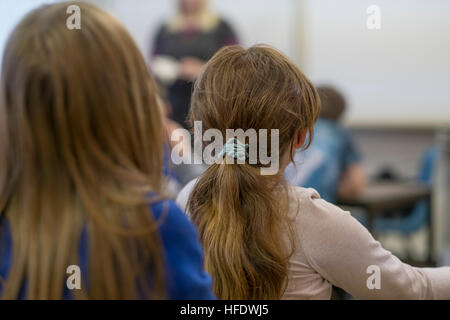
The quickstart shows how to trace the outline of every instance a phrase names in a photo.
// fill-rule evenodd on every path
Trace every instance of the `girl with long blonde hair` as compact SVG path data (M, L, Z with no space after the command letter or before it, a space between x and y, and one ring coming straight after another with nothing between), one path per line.
M0 297L6 299L26 298L33 299L87 298L92 299L122 299L145 298L197 299L212 298L209 276L203 271L202 253L195 230L175 204L162 198L162 116L157 103L154 83L147 70L145 62L133 40L121 24L105 12L87 3L73 2L40 7L27 15L11 34L3 55L0 96ZM79 5L81 13L81 30L69 30L66 26L68 5ZM81 271L81 286L71 291L66 284L68 266L78 266Z
M221 299L331 299L332 284L343 289L356 298L405 299L450 299L450 268L420 269L405 264L380 246L363 226L348 213L321 199L316 190L290 186L284 180L283 171L290 162L296 149L307 148L313 137L313 127L320 110L320 99L310 80L287 58L273 47L255 46L248 49L233 46L224 48L210 60L194 86L190 117L191 122L200 121L202 130L217 129L225 138L228 129L260 132L267 129L267 141L272 141L272 134L276 134L279 141L275 159L280 170L272 175L263 175L261 169L268 165L259 156L257 160L249 158L251 151L245 148L250 139L227 139L222 152L215 155L218 159L197 179L189 183L179 194L177 201L186 210L198 229L205 253L206 270L212 275L214 293Z

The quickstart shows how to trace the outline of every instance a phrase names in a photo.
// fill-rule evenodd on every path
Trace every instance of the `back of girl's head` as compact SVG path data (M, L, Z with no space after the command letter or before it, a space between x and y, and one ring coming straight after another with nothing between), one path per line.
M320 117L326 119L337 121L341 118L345 111L346 107L346 102L344 97L338 90L331 86L324 86L326 85L317 87L317 91L318 91L321 102L321 110Z
M222 299L248 299L279 298L282 294L287 272L287 265L292 246L286 243L285 233L290 227L285 223L288 207L287 192L281 172L274 175L261 175L259 169L264 165L258 160L254 165L247 159L244 164L232 164L218 163L212 164L196 183L188 203L188 210L198 227L205 250L206 269L213 275L215 294ZM314 123L319 113L320 103L317 93L312 84L291 61L275 49L264 46L255 46L246 50L238 46L222 48L207 64L204 71L196 83L192 97L190 121L202 121L202 130L219 129L224 137L227 129L259 130L267 128L267 140L271 141L271 129L278 129L279 149L277 154L292 156L292 143L297 134L307 131L311 140Z
M66 25L68 2L38 8L26 16L10 36L3 58L0 94L0 117L2 132L0 143L0 210L9 222L13 239L14 261L3 289L3 297L15 298L25 278L27 282L29 298L60 298L64 287L66 267L71 264L78 264L78 242L84 229L89 241L89 267L90 277L89 292L82 290L85 296L92 298L121 298L134 297L136 290L136 279L142 276L145 268L135 267L138 260L152 265L154 273L152 286L157 292L162 290L162 267L159 261L160 250L154 222L149 212L148 192L159 192L161 183L162 149L161 117L154 94L154 86L142 57L131 37L119 22L98 8L83 2L74 2L81 10L81 29L69 30Z
M222 49L209 61L205 70L196 83L192 98L191 121L202 121L203 129L216 128L224 133L226 128L257 129L279 129L280 149L278 153L282 154L291 144L294 135L303 129L308 130L312 137L313 125L317 117L319 99L313 85L291 61L277 50L267 46L254 46L246 50L238 46L230 46Z

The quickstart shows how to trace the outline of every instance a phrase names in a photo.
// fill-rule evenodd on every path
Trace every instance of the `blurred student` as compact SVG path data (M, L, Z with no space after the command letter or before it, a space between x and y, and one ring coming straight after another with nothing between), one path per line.
M249 155L243 141L227 140L221 153L217 155L219 161L213 164L197 179L188 184L180 193L177 202L184 207L199 230L205 253L206 270L212 275L215 294L222 299L330 299L332 284L343 289L358 299L450 299L450 268L420 269L405 264L382 247L359 222L346 212L322 199L315 190L289 186L283 176L284 169L292 159L295 149L306 148L305 139L313 137L314 123L319 114L320 99L309 79L290 61L276 50L268 47L256 46L246 49L235 46L222 49L208 62L202 75L196 82L192 100L191 121L202 121L204 131L215 128L225 136L226 129L279 129L279 172L274 175L262 175L260 170L264 165L259 157L256 164L250 164ZM272 131L268 130L267 142L272 140ZM240 165L235 158L245 162Z
M40 7L28 14L10 36L3 58L0 96L2 100L0 106L0 209L0 298L54 299L69 298L108 299L156 298L183 299L213 299L210 277L203 270L202 251L196 230L175 203L161 198L162 172L162 117L157 104L154 85L143 59L131 37L119 22L98 8L83 2L72 3L82 7L82 30L67 30L66 25L66 9L72 2ZM81 289L68 290L66 269L72 264L81 267Z
M193 154L193 149L191 145L191 141L182 141L181 143L171 138L177 136L175 132L178 130L185 130L177 123L169 118L169 115L171 111L171 106L168 100L166 90L161 84L157 83L158 93L158 101L161 107L164 118L163 122L164 132L163 172L165 180L164 187L165 194L170 198L175 199L182 187L194 178L198 177L206 168L201 164L175 164L172 160L172 152L174 148L178 148L182 150L174 150L181 156L187 155L190 159Z
M177 13L160 27L153 42L152 69L156 76L168 86L169 99L173 109L171 115L172 119L184 127L187 127L186 120L188 114L192 89L192 83L199 75L205 62L218 50L223 46L238 43L235 33L227 22L210 10L207 0L178 0Z
M342 127L339 121L345 110L346 103L344 98L336 89L326 86L317 88L321 101L321 109L320 116L314 127L315 136L308 150L296 152L293 163L286 168L285 176L292 185L315 189L322 198L332 203L336 203L338 198L347 198L359 195L363 190L366 183L365 173L360 154L348 131Z

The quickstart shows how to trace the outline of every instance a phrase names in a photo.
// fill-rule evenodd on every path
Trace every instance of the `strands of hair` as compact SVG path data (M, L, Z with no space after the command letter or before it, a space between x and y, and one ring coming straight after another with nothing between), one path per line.
M318 91L321 102L321 110L320 117L327 119L335 120L339 120L345 111L346 104L345 99L341 93L333 87L324 85L317 87L317 91Z

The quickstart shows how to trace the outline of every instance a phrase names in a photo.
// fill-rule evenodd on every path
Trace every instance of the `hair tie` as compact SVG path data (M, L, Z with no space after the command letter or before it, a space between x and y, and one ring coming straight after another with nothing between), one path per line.
M246 150L248 146L248 144L244 144L240 142L237 138L230 138L224 145L221 152L219 153L218 157L220 158L224 156L225 154L230 157L232 157L236 159L244 161L245 159L247 154Z

